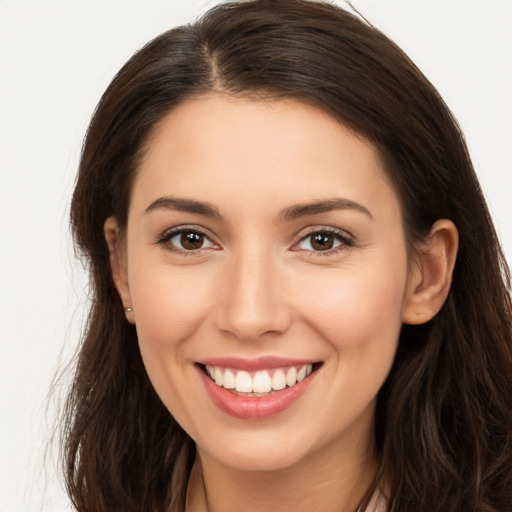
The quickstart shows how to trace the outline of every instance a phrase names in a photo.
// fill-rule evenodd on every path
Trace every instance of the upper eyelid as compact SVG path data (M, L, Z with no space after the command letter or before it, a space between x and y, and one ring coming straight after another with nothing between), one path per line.
M189 257L198 256L205 253L203 251L215 249L220 247L218 243L214 241L212 236L209 236L204 228L198 228L197 225L190 226L185 225L181 225L164 230L154 243L156 245L166 249L168 252ZM175 237L185 232L194 232L203 236L210 242L213 247L206 247L188 250L180 247L170 241Z
M195 232L199 233L203 235L211 241L215 243L213 239L214 237L211 235L209 230L201 226L197 225L186 225L180 225L169 228L161 232L157 237L157 243L167 240L180 233L188 231Z
M293 251L298 251L297 246L306 239L311 236L318 233L327 233L336 236L340 239L341 243L340 245L323 251L318 251L306 249L302 250L312 256L317 257L325 257L332 256L357 245L352 235L346 231L338 228L324 226L322 227L319 226L310 228L306 233L302 233L289 249Z
M317 225L315 226L311 226L307 228L301 230L295 235L296 241L300 241L307 237L313 235L311 234L326 232L332 234L338 235L342 238L348 239L353 241L354 237L351 233L343 229L330 226L325 226Z

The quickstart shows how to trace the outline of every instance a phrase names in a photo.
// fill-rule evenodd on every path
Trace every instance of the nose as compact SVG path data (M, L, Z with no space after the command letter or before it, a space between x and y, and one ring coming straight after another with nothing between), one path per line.
M227 262L218 289L219 294L218 299L216 320L218 329L227 334L240 340L251 341L266 337L271 334L277 335L284 332L289 328L292 317L291 310L287 300L282 272L279 271L279 266L275 261L271 251L267 251L247 248L234 255Z

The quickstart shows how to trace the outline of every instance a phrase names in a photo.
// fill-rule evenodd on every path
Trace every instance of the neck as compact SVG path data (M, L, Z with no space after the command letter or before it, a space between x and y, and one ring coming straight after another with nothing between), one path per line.
M296 512L309 512L313 510L321 510L325 512L355 512L365 495L371 487L377 470L377 461L373 451L373 436L370 443L349 443L344 446L327 446L290 467L269 471L246 471L228 467L210 457L198 449L198 456L190 479L187 503L187 512L223 512L234 509L233 504L243 504L243 512L261 512L265 511L282 512L292 509Z

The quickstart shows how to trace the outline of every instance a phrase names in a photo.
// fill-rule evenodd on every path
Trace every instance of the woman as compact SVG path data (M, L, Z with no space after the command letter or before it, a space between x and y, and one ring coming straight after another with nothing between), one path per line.
M149 43L123 67L103 96L88 131L72 205L72 224L77 243L90 264L94 299L66 412L66 466L68 490L78 511L334 510L339 511L506 511L512 507L512 367L511 312L508 272L459 128L438 94L406 56L382 34L347 12L324 3L295 0L259 0L217 6L194 25L174 29Z

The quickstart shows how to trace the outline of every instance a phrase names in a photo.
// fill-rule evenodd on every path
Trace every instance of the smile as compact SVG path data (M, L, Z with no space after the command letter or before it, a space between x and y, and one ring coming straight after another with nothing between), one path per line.
M313 364L300 365L260 370L255 372L210 365L205 365L205 370L213 381L219 386L237 393L252 397L265 396L275 391L279 391L294 386L302 381L313 372Z
M246 420L263 420L281 413L290 407L304 395L323 364L319 362L302 361L268 357L250 361L236 358L218 358L200 362L195 365L206 390L214 404L222 411L235 418Z

